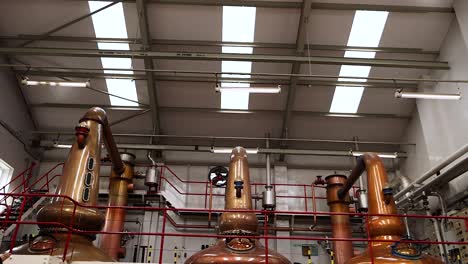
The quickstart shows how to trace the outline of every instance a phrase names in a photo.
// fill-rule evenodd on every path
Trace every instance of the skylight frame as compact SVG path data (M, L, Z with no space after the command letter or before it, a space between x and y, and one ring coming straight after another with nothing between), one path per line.
M223 6L223 18L222 41L239 42L254 42L254 37L256 14L256 7ZM239 91L230 90L221 92L221 109L225 109L248 110L249 100L250 93L244 89L240 89ZM230 72L251 73L252 67L252 62L248 61L222 61L221 67L223 72ZM253 54L253 47L222 46L222 53L230 53ZM238 87L245 88L250 87L250 83L221 83L221 87ZM222 77L241 78L250 78L251 76L247 74L243 75L236 75L222 74Z
M128 38L125 17L122 3L118 3L93 15L92 16L93 25L95 32L97 38ZM109 93L128 99L128 100L109 95L111 105L116 106L138 106L138 99L136 85L133 80L125 79L114 79L106 78L106 85ZM130 69L127 71L104 70L104 73L116 73L133 74L132 67L132 58L113 58L101 57L101 63L104 68L115 68ZM128 43L98 43L98 49L109 50L130 50L130 47ZM108 3L100 1L87 1L91 12L92 12L103 7Z

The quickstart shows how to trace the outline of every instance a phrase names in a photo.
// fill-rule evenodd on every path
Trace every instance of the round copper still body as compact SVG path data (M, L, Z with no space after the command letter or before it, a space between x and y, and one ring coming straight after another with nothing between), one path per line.
M243 263L262 263L283 264L290 264L289 260L275 251L269 250L266 256L266 248L255 238L258 234L258 221L254 212L226 212L221 215L219 225L219 233L223 235L236 236L249 236L249 238L236 238L218 239L215 245L196 253L186 260L184 264ZM225 209L230 210L252 210L252 201L250 180L246 149L239 147L235 147L232 151L228 177L227 181L225 199Z
M266 263L266 250L264 246L260 244L258 240L254 239L252 243L256 244L249 250L232 250L227 247L225 239L221 239L216 242L216 244L200 252L186 260L185 264L211 264L215 263L219 264L224 263ZM273 250L268 249L268 263L275 264L281 264L290 263L288 259Z
M369 264L373 263L378 264L389 264L393 263L404 264L443 264L443 262L437 258L423 253L419 259L408 259L397 256L391 253L391 245L394 243L378 243L374 242L372 246L372 251L373 261L371 261L371 254L368 248L364 253L349 260L346 264ZM399 252L409 255L415 254L414 250L408 249L408 250Z
M48 255L62 257L64 253L64 249L66 248L66 242L68 238L68 233L55 233L52 235L38 236L32 241L14 248L13 250L13 254L22 255ZM92 241L87 237L75 234L71 234L67 251L66 260L71 261L90 261L113 262L116 261L103 251L93 245Z

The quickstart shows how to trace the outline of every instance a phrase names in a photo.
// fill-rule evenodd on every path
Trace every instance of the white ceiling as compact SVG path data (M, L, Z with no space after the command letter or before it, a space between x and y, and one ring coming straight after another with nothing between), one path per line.
M263 136L268 132L277 137L281 136L282 114L286 104L286 92L278 95L250 95L249 110L278 110L272 113L244 114L226 114L195 111L165 111L161 113L162 133L184 135L240 136ZM221 41L222 8L217 6L204 6L152 4L147 6L151 37L157 39L215 41ZM0 2L0 36L14 36L24 34L39 35L89 12L87 1L43 0L18 0ZM289 137L328 139L351 139L356 136L363 140L398 141L402 139L408 120L384 118L344 118L322 117L299 114L292 117ZM380 44L384 47L417 48L430 51L438 51L455 15L448 13L393 13L389 17ZM220 95L214 92L214 83L192 82L159 81L156 88L160 106L167 107L220 108ZM256 42L295 44L301 10L290 8L257 8L255 35ZM311 10L307 32L309 44L334 45L346 45L354 16L354 10ZM108 105L110 99L105 95L78 88L52 88L24 87L24 92L30 104L42 103ZM382 114L392 114L410 116L415 102L393 99L394 89L366 89L357 113ZM303 111L328 112L335 87L327 86L298 86L293 109ZM85 109L32 108L40 130L71 130ZM99 58L20 56L21 61L37 65L67 67L102 68ZM155 60L156 69L221 71L221 63L215 61ZM113 127L115 132L130 133L151 132L151 117L147 114ZM418 78L421 74L430 74L429 70L391 68L373 68L369 76ZM95 37L90 18L80 22L55 34L63 36ZM291 64L253 62L252 73L291 73ZM139 33L136 8L134 3L124 3L129 38L139 38ZM340 65L302 65L300 73L338 75ZM382 1L378 4L451 7L452 1L407 1ZM33 46L97 49L96 43L84 43L36 42ZM221 52L221 47L173 46L157 46L159 50L175 50L191 52ZM431 60L435 59L433 55L419 55L378 53L376 58ZM144 103L149 103L145 81L136 81L139 100ZM292 50L255 48L254 54L294 54ZM309 54L319 56L344 56L342 51L314 51ZM112 110L110 114L111 121L136 113ZM364 3L375 4L375 1L328 0L320 2L341 3ZM106 90L105 81L101 79L91 79L94 88ZM133 68L144 68L143 60L133 59ZM283 85L285 91L290 87Z

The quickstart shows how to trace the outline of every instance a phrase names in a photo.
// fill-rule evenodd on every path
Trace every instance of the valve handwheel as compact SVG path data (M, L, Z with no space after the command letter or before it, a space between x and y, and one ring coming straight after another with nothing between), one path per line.
M208 179L210 180L211 184L217 187L223 187L225 186L227 181L228 171L225 167L221 166L217 166L212 168L211 168L209 172Z

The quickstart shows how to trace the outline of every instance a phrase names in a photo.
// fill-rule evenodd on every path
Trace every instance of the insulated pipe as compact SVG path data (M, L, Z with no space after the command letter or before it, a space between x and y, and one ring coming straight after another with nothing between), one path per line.
M349 213L349 206L350 200L348 195L346 198L338 198L338 192L342 187L346 181L346 176L342 175L331 175L326 177L327 187L327 203L331 212L342 213ZM332 228L332 238L352 239L349 215L334 215L331 216ZM353 250L352 241L341 241L333 240L333 249L335 253L335 259L337 264L345 264L349 259L353 257Z
M441 169L445 168L448 165L468 152L468 144L466 144L437 165L425 173L414 181L407 187L402 190L393 197L397 200L399 200L406 193L410 191L416 185L421 184L435 174L439 173ZM402 198L405 199L407 198Z
M426 190L437 189L442 185L444 185L461 175L468 171L468 156L452 167L451 167L444 172L437 176L430 179L425 183L421 186L416 188L416 189L409 192L401 199L398 202L399 205L403 205L412 198L417 197L412 201L419 199L421 194Z

